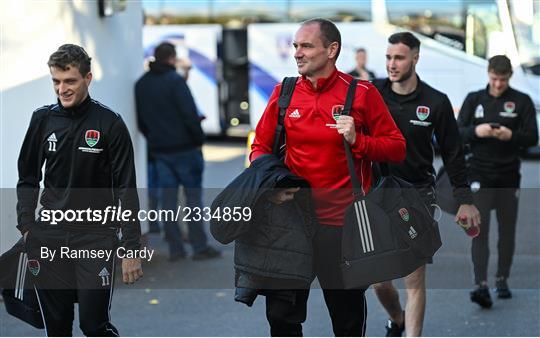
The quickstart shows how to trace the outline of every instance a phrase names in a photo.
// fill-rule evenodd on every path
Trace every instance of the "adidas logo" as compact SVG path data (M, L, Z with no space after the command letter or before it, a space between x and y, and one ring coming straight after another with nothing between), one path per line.
M411 239L415 239L413 238L417 237L417 233L415 229L411 226L408 231L408 233Z
M110 275L107 269L105 268L103 268L100 272L98 276L103 277L108 276Z
M295 109L292 113L289 114L289 117L292 118L300 118L301 116L298 110L299 109Z
M47 141L52 142L57 142L57 139L55 133L53 133L48 137Z

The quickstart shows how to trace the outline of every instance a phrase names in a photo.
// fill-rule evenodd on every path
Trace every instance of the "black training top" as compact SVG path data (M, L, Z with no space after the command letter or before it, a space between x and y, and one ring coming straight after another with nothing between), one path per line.
M140 248L140 223L135 219L139 208L139 202L136 190L136 181L133 148L129 133L121 117L110 109L88 96L79 106L68 109L62 107L60 103L39 108L33 114L20 153L18 161L19 180L17 184L18 203L17 208L18 228L23 232L30 230L35 221L35 212L39 195L39 185L42 178L42 166L45 161L44 189L39 200L44 209L55 210L104 210L108 206L112 207L121 204L123 210L132 210L131 220L120 224L111 223L109 217L108 228L112 225L121 227L123 244L127 249ZM84 217L83 221L65 222L61 223L89 229L104 225Z
M397 164L388 163L392 174L402 178L416 185L433 185L435 181L435 171L433 167L434 153L432 140L434 135L440 148L443 161L449 175L454 191L454 195L460 204L472 204L472 197L467 179L464 155L458 129L450 101L444 93L438 91L419 79L417 87L413 92L407 95L400 95L391 90L391 82L387 78L375 80L373 84L378 88L391 114L406 140L407 144L407 155L404 162Z
M497 173L502 174L519 171L520 163L518 152L519 148L534 146L538 143L538 131L535 111L533 103L529 96L510 87L499 97L489 95L489 86L484 89L469 93L465 99L459 114L458 123L461 134L465 142L470 144L473 155L471 162L471 169L481 173L492 174ZM497 123L512 130L512 136L510 141L502 141L495 138L477 138L475 131L476 126L484 123Z

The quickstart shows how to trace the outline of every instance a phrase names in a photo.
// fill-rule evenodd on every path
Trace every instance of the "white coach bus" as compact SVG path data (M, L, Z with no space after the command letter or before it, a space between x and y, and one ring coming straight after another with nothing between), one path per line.
M487 83L487 58L497 54L506 54L511 60L515 71L510 85L532 96L540 115L540 2L532 0L463 0L441 1L410 0L334 1L330 3L288 0L259 3L205 1L198 4L159 5L153 2L143 3L147 15L145 31L167 30L169 35L176 30L179 35L184 34L189 56L199 54L204 49L212 50L214 54L192 60L194 73L203 72L212 64L215 78L204 78L208 85L213 84L218 90L202 89L200 84L195 84L203 77L190 78L189 83L200 107L211 103L215 110L202 112L212 123L213 129L207 128L207 133L224 134L239 129L243 131L255 128L275 84L285 76L296 75L296 70L293 55L292 39L299 22L314 17L325 17L336 22L342 34L342 53L338 61L338 68L345 72L354 68L354 50L360 46L368 51L368 67L380 77L385 76L385 51L389 34L402 30L413 31L422 40L421 55L418 71L422 79L447 94L457 112L467 92L484 87ZM183 27L198 22L215 24L212 38L189 39ZM158 26L159 23L178 23L178 26ZM216 49L205 48L205 44L212 44Z

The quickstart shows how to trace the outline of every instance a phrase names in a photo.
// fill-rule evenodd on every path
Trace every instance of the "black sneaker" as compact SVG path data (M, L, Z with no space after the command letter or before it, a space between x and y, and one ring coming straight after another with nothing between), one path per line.
M510 290L509 289L506 279L502 277L498 277L496 281L496 287L495 292L497 293L497 297L500 299L507 299L512 298L512 294Z
M402 335L405 330L405 314L403 314L404 323L401 326L389 319L386 326L385 327L387 331L386 333L386 337L401 337Z
M195 254L192 256L193 260L203 260L216 258L221 257L221 252L210 246L207 247L207 248L200 252Z
M477 286L476 290L471 291L470 296L471 301L478 304L479 305L483 308L491 308L492 304L492 300L488 289L487 286Z

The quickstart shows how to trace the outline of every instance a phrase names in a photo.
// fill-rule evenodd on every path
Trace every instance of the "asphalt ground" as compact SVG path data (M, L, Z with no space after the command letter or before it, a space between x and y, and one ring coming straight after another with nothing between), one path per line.
M223 258L206 261L194 261L188 258L172 263L167 261L167 247L160 234L150 234L149 245L157 251L152 261L144 266L145 277L134 286L124 286L117 278L111 312L112 321L123 336L269 336L269 331L265 316L264 297L259 297L251 308L234 301L233 276L233 245L222 246L210 238L211 243L222 250ZM499 300L494 297L493 309L485 310L470 302L468 293L472 287L472 265L470 261L470 239L453 222L449 215L444 215L440 222L440 230L444 245L435 256L434 263L428 266L428 300L423 334L427 336L540 336L540 238L539 215L540 161L526 161L522 165L522 186L515 258L509 283L515 297L509 300ZM205 176L205 187L214 188L223 187L242 170L244 162L243 143L213 142L205 148L206 167ZM304 325L304 336L333 336L331 325L322 294L315 281L308 303L308 318ZM367 336L383 336L387 316L371 290L366 291L368 306ZM44 330L37 330L10 316L0 307L0 336L45 336ZM489 274L492 287L497 255L496 245L497 239L496 223L492 221L490 237L491 254ZM82 335L76 319L74 335ZM400 290L402 302L405 298L405 291Z

